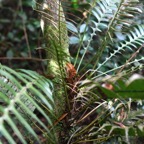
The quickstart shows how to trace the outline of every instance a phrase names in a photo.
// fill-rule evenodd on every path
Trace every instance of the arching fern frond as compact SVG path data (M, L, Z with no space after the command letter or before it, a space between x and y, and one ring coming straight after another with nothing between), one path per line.
M84 52L79 63L77 70L78 71L82 62L84 58L86 53L87 53L89 48L90 48L92 40L93 40L93 37L97 35L97 32L101 32L105 29L107 29L109 21L109 17L112 17L113 15L112 11L115 9L115 4L112 2L108 0L109 1L100 1L96 2L94 1L92 6L90 10L90 15L88 19L88 23L84 24L86 25L85 27L84 34L83 36L83 32L81 37L80 35L80 40L81 38L83 42L82 45L84 49Z
M97 71L103 66L110 60L112 60L112 58L118 54L120 55L124 53L123 52L127 51L130 54L135 51L133 50L136 49L137 51L137 53L143 48L144 40L144 26L142 25L138 25L137 27L133 27L135 28L129 32L126 36L126 40L123 41L118 43L115 43L116 48L117 47L113 52L114 53L110 53L110 56L104 59L106 60L102 62L104 63L99 64L101 63L99 63L97 68L96 68L95 72ZM143 57L142 57L137 61L143 61ZM129 64L128 59L126 60L127 64L128 66ZM140 47L141 49L139 49ZM135 57L134 58L135 60Z
M100 79L96 79L91 81L90 80L86 80L82 82L81 88L77 96L74 100L75 100L73 114L73 125L78 128L74 131L70 140L72 144L83 142L81 143L87 142L91 142L100 143L112 140L113 142L113 138L116 138L116 142L123 142L126 138L126 143L131 143L131 138L136 136L143 137L144 133L143 118L143 102L144 88L142 85L144 81L143 75L136 78L138 79L133 79L133 81L130 77L127 81L123 79L117 81L113 80L118 78L116 77L104 77ZM112 85L112 89L110 90L108 85ZM141 98L140 102L137 101ZM115 83L109 83L113 81Z
M21 70L15 71L5 66L1 65L0 68L0 104L1 102L0 111L0 132L2 135L0 136L2 140L6 139L6 141L10 143L15 144L15 138L18 138L21 143L27 143L28 141L28 137L33 137L34 141L36 141L40 143L40 139L36 133L35 128L37 127L38 130L46 137L49 142L54 143L56 142L55 136L53 135L51 130L48 128L52 127L52 118L54 118L54 113L53 108L54 102L52 94L52 91L53 87L51 82L47 79L42 76L41 76L35 72L28 70ZM36 115L35 111L39 112L45 120L47 122L43 123L41 119L41 118ZM11 135L12 131L13 132L17 135L15 137ZM27 136L27 139L24 138Z
M116 36L116 32L122 33L130 30L129 28L135 24L134 20L133 19L135 14L143 12L137 7L137 1L117 0L113 1L107 0L102 0L95 2L94 0L89 11L88 20L87 22L83 24L85 28L84 28L83 32L79 32L79 43L81 44L80 49L83 48L83 53L79 62L78 65L77 71L79 71L79 69L85 56L93 47L90 46L94 43L95 43L94 40L97 41L96 54L93 54L93 57L89 60L89 64L90 62L94 62L93 69L95 69L101 57L105 50L109 48L111 51L111 45L114 45ZM77 55L76 62L78 57Z

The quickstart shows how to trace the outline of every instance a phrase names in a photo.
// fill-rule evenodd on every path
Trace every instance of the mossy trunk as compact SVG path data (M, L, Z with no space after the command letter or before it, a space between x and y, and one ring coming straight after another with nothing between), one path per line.
M42 15L41 24L44 35L45 43L46 43L47 63L47 74L53 77L52 82L53 80L54 86L54 91L55 109L55 113L57 117L57 119L63 115L65 111L69 104L67 94L65 78L66 80L66 63L70 62L69 45L69 40L68 35L65 18L63 10L61 4L59 0L45 0L45 1L42 5ZM65 129L61 127L61 129L58 125L54 128L57 130L56 134L58 138L58 143L60 143L61 139L62 139L60 135L61 132ZM54 119L54 123L55 121L56 119Z
M64 13L60 2L59 0L45 0L45 3L43 3L43 7L41 24L45 26L41 29L43 29L46 46L47 57L48 61L47 66L47 73L53 77L53 80L55 92L54 97L55 95L56 109L56 113L58 117L62 115L64 112L66 105L66 103L68 103L65 80L66 76L66 70L65 72L66 63L70 61L70 56L68 48L69 48L69 42L66 24Z

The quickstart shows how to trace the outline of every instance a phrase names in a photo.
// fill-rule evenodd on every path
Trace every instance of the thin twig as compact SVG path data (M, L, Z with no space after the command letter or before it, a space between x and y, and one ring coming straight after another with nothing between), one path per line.
M24 35L28 49L28 53L29 57L32 57L31 52L30 46L29 42L26 28L24 22L23 23L23 27Z
M28 50L28 54L31 59L32 56L30 46L27 32L26 26L23 18L22 17L22 21L23 27L24 35L27 46ZM21 12L23 12L22 1L20 1Z
M12 57L14 58L6 57L0 57L0 60L19 60L26 61L24 60L34 61L38 61L42 62L43 61L47 61L47 59L34 58L30 57Z

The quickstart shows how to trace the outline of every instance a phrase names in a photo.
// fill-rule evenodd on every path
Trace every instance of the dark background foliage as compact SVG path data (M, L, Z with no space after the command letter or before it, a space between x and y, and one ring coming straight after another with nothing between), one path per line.
M31 59L31 57L36 58L41 58L41 50L37 50L37 48L40 48L42 44L42 36L39 21L39 16L37 12L32 9L32 0L23 0L25 1L19 0L6 0L1 2L0 7L0 49L1 47L0 56L0 62L3 64L9 65L10 67L19 68L38 69L42 69L42 63L39 61L34 60L36 59Z

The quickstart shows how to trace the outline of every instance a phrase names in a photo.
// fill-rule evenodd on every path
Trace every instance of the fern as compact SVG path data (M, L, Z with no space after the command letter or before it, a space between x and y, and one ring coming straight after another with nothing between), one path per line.
M131 30L128 31L128 28L126 28L126 24L127 22L128 27L135 25L134 21L132 21L132 17L133 18L135 13L139 13L143 12L138 8L135 8L134 5L136 5L136 2L130 1L102 1L94 2L89 12L89 16L88 21L86 24L81 25L81 28L83 25L83 32L81 33L78 28L77 30L80 38L76 41L78 42L83 41L82 44L83 52L82 56L78 65L77 71L79 69L84 58L87 52L91 52L91 48L93 53L94 49L95 49L93 45L94 41L98 41L98 43L94 43L97 45L96 51L98 52L96 54L92 54L92 58L89 61L87 65L89 65L89 63L93 63L93 70L98 65L98 69L102 66L106 63L108 59L112 59L111 55L116 56L115 51L119 52L118 48L115 47L117 44L119 48L119 45L115 36L117 31L120 33L126 33L126 31L130 32ZM105 58L107 59L101 64L97 65L101 61L100 57L105 53L106 48L111 52L113 48L114 53L113 54L109 54L110 56L109 58ZM128 24L128 20L130 15L132 16L131 21L128 26ZM98 35L101 35L102 32L103 34L100 39ZM118 29L117 28L118 26L122 28ZM122 36L125 37L125 35L128 35L128 33L124 35ZM143 41L141 41L141 44L143 44ZM77 61L78 56L75 60ZM79 52L82 51L82 50L79 50ZM96 36L97 40L95 40ZM136 32L135 35L137 35ZM109 64L110 63L106 64L109 65ZM142 27L144 26L139 26Z
M37 4L36 11L40 12L41 16L41 24L45 41L45 48L47 55L47 73L53 76L53 86L50 81L34 72L25 70L21 70L15 71L5 66L1 66L0 73L0 91L1 105L0 109L1 113L0 122L0 131L2 134L2 140L5 141L5 139L10 143L16 143L14 137L10 135L11 131L16 133L17 137L21 143L27 143L29 139L35 139L32 141L42 143L37 134L36 127L46 138L46 142L51 143L98 143L121 142L125 141L130 144L130 138L139 135L143 135L143 110L142 106L143 102L143 78L130 82L129 77L133 72L143 69L143 65L144 57L139 54L142 50L144 41L144 26L136 24L133 19L135 14L139 14L143 11L136 7L138 1L128 0L103 0L91 1L89 10L87 12L86 20L82 21L80 25L74 24L69 21L66 22L61 3L56 0L45 0ZM77 68L77 74L73 65L70 64L69 44L76 46L77 50L76 57L72 60ZM70 32L70 42L68 45L68 38L67 27ZM20 129L18 124L22 125L24 130ZM39 117L35 112L39 113L43 116ZM24 136L22 135L23 131L28 134ZM63 125L58 127L61 120ZM121 33L122 39L117 36ZM40 118L45 118L44 123ZM67 67L68 62L71 67ZM124 56L125 53L130 55ZM10 125L10 129L6 128Z
M27 143L24 135L20 133L22 129L24 129L31 135L34 139L40 142L40 141L36 133L33 128L34 125L40 127L38 128L39 130L41 126L43 130L44 131L48 133L44 136L50 139L52 143L55 143L54 137L51 132L51 131L41 120L38 116L34 114L35 110L42 114L42 115L46 120L48 124L48 125L52 127L52 120L50 119L54 118L53 113L54 115L53 107L54 101L52 95L52 89L53 87L51 82L43 77L32 71L28 70L18 70L18 72L15 71L5 66L1 65L0 70L1 75L0 78L1 87L0 85L1 93L0 91L1 104L0 109L1 113L0 120L0 131L3 136L7 139L9 143L15 143L15 141L11 134L13 130L16 134L21 143ZM10 126L9 130L6 125L6 123ZM21 128L18 127L18 123L21 124ZM44 108L47 107L47 109Z
M71 143L86 142L91 142L100 143L111 140L114 137L121 137L121 141L117 139L117 143L118 142L126 140L128 144L131 140L131 137L135 137L139 132L139 136L143 135L143 128L142 124L143 110L142 106L143 101L140 102L141 108L140 106L137 110L134 105L139 105L137 99L143 100L144 88L140 85L144 82L143 78L138 80L133 81L127 85L120 80L116 80L116 84L112 84L114 88L114 92L111 90L106 89L108 88L101 87L98 80L85 82L81 85L81 89L77 96L75 99L74 109L75 107L73 118L74 118L73 123L74 127L79 126L79 129L74 130ZM110 82L116 79L115 77L107 78L103 80L105 83ZM77 109L80 112L76 112ZM136 85L138 86L136 89Z
M75 143L87 143L89 142L100 143L108 141L111 141L114 137L117 142L122 142L125 137L128 144L130 135L131 137L131 132L139 129L137 124L135 129L132 125L125 125L122 121L121 123L117 119L115 124L115 118L118 118L118 114L117 110L124 109L127 116L131 114L126 109L132 110L128 107L129 103L128 99L131 98L133 99L133 103L135 103L135 99L143 99L143 88L140 90L134 88L137 86L132 84L126 88L124 86L124 81L121 90L116 87L118 80L128 76L137 70L143 69L143 61L144 59L142 55L139 57L141 51L143 51L144 36L143 33L143 25L137 25L132 18L134 18L134 15L143 11L136 7L137 1L117 1L101 0L96 2L91 3L91 7L89 10L87 21L81 25L77 27L74 25L68 23L68 29L74 33L70 39L72 44L74 45L78 44L79 46L78 54L75 60L75 64L77 64L77 70L81 76L80 79L87 78L86 80L82 80L77 84L80 84L77 94L74 99L74 104L72 114L72 125L77 129L71 134L72 136L69 141L74 144ZM103 83L110 86L113 89L109 90L105 89L101 86ZM117 36L117 31L124 37L121 41ZM121 134L117 132L117 129L121 129L123 131ZM128 53L130 54L124 57L124 53ZM131 89L137 91L132 93ZM84 62L86 63L84 67L82 67ZM112 102L114 106L108 104ZM142 114L142 109L138 111ZM130 121L125 118L125 122ZM118 137L121 137L121 140L118 140ZM111 116L115 113L115 117ZM135 132L132 136L136 136ZM140 125L142 124L140 119ZM89 55L86 53L90 53ZM105 129L105 125L107 128ZM112 131L115 129L116 131ZM129 133L128 131L132 131Z
M127 48L132 51L133 51L132 48L137 48L138 46L139 44L139 46L143 45L144 41L144 36L143 38L144 34L143 36L144 32L143 34L144 31L143 26L138 26L138 28L136 27L135 26L134 31L130 31L129 35L128 33L127 36L128 40L126 40L122 43L121 41L119 45L118 43L117 49L115 49L113 53L110 53L110 57L106 58L106 60L101 64L99 64L99 65L95 71L97 71L102 67L100 66L104 66L104 64L108 62L108 61L112 59L112 57L116 56L116 54L121 54L121 51L125 51L126 48L127 50ZM139 61L143 60L143 56L142 58L139 58L141 59L137 61Z

